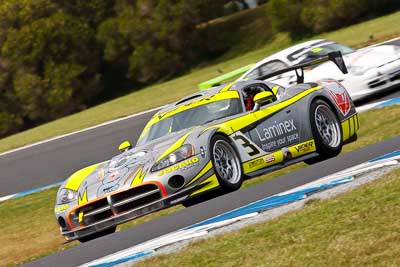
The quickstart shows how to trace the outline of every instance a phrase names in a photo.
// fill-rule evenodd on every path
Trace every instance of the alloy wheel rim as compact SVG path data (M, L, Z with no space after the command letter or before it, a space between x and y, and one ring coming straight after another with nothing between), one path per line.
M221 179L225 180L231 184L235 184L239 182L241 176L240 172L239 161L235 154L232 147L224 140L219 140L214 143L213 149L213 155L215 167Z
M327 106L323 105L318 105L315 111L315 121L317 129L324 143L329 146L334 148L339 146L341 139L340 128L335 116L331 110Z

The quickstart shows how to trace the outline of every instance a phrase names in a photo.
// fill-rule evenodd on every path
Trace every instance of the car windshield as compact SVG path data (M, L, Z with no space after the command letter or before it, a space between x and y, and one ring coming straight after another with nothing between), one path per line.
M136 145L140 145L170 134L176 132L196 126L205 124L212 121L222 118L234 115L240 112L240 98L229 98L231 99L226 99L207 103L202 105L198 105L194 107L175 114L170 116L164 114L164 118L148 127L145 128Z
M326 55L331 52L338 51L340 51L343 55L351 53L355 51L355 50L349 47L339 44L335 43L331 43L331 44L324 45L319 47L315 47L310 50L302 55L301 58L304 58L299 62L301 63L309 61Z
M287 66L286 64L278 60L272 60L274 61L267 62L256 68L252 71L247 74L244 78L247 79L257 79L262 76L266 75L279 70L286 68Z

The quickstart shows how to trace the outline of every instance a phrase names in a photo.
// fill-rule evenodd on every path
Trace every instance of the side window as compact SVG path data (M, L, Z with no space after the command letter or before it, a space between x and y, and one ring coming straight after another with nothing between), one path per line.
M267 66L270 71L270 72L274 72L285 68L287 67L286 64L281 61L277 60L273 61L272 61L268 63L267 62ZM267 72L266 74L268 74Z
M279 70L286 68L287 66L285 63L279 60L272 60L274 61L269 61L255 69L246 76L247 79L256 79L260 77Z
M243 89L242 93L243 95L243 100L245 108L245 111L251 111L254 107L255 103L254 100L254 96L258 93L265 91L269 91L273 93L274 93L267 85L260 83L255 83L257 84L253 84ZM263 103L265 104L261 106L267 105L269 103ZM273 100L274 101L277 99Z

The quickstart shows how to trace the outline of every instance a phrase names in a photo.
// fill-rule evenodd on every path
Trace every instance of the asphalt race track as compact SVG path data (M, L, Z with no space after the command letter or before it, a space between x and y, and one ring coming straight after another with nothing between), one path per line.
M301 169L280 177L207 201L200 204L154 220L120 232L91 241L35 261L29 263L23 266L76 266L127 248L193 224L275 194L301 185L352 166L365 162L371 159L391 152L400 148L400 136L375 144L363 148L311 166Z
M155 111L99 127L63 138L37 145L0 156L0 197L44 186L64 180L75 171L83 167L109 159L118 153L118 145L125 140L130 140L134 145L138 137L145 124ZM389 93L379 95L372 101L378 101L395 97L400 97L400 90L397 89ZM400 40L390 41L390 44L400 45Z
M107 125L42 144L0 156L0 197L11 194L44 186L64 180L75 171L88 165L110 159L114 155L118 154L118 145L125 140L129 140L134 144L145 124L155 111L139 116ZM400 91L398 90L389 94L383 94L373 101L378 101L396 97L400 97Z
M64 180L75 171L86 166L109 159L119 153L118 146L123 141L130 140L134 145L144 126L150 118L156 111L145 114L83 132L35 146L0 156L0 196L3 196L44 186Z

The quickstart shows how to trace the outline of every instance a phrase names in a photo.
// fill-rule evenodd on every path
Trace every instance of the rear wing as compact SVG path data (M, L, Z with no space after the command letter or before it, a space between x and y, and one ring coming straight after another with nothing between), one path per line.
M265 80L291 71L295 71L297 78L297 83L303 83L304 81L304 68L314 66L328 61L332 61L340 70L343 74L347 74L348 72L347 68L342 57L342 55L340 51L335 51L327 54L327 55L314 60L299 64L294 65L290 67L273 72L256 78L256 79L261 80Z

